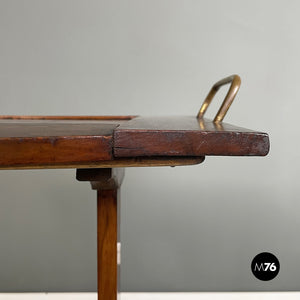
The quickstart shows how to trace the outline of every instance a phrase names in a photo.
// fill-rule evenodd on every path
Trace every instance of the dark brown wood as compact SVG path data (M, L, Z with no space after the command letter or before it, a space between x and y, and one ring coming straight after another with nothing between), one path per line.
M98 241L98 248L97 252L98 262L98 300L117 300L118 287L117 278L118 273L117 258L117 241L118 243L117 230L118 223L117 216L117 209L118 187L117 189L105 190L98 190L97 197L97 217L98 223L97 227Z
M154 117L148 118L124 116L108 117L89 117L80 120L71 118L63 120L59 117L31 117L13 117L0 119L0 169L45 168L77 168L81 167L90 168L96 167L173 165L173 161L168 161L169 156L179 166L181 162L174 157L183 157L182 165L197 163L192 158L210 155L251 155L262 156L267 154L269 150L269 139L266 133L257 132L237 127L224 123L216 124L211 121L189 117Z
M102 169L77 169L76 178L79 181L90 181L91 183L92 189L97 190L102 190L117 189L120 187L124 177L124 168L104 168Z
M0 120L0 136L1 140L7 138L12 138L10 139L19 138L48 138L55 137L78 136L104 136L111 135L113 131L120 123L115 121L108 122L104 121L55 121L29 120Z
M193 117L156 117L146 118L139 117L122 124L114 131L114 156L119 157L144 156L169 156L197 156L214 155L237 156L265 156L269 150L269 139L267 133L258 132L234 126L224 123L216 124L211 121L203 119L199 120Z
M61 116L30 116L6 115L2 115L4 116L0 116L0 119L7 120L119 120L130 120L137 116L130 115L126 116L65 116L67 115Z
M70 163L53 163L50 165L28 165L0 166L0 170L21 169L46 169L75 168L112 168L135 167L144 167L173 166L171 167L179 166L194 165L199 164L203 162L205 158L204 156L196 157L174 157L170 156L164 157L141 157L119 158L113 158L113 160L107 160L95 162L82 163L78 162L73 165Z
M117 169L105 168L103 169L77 169L76 176L77 180L82 181L90 181L93 189L97 189L97 241L98 277L98 300L117 300L119 288L120 279L119 275L120 271L120 265L118 265L117 252L118 254L118 243L120 240L120 206L119 189L124 176L124 169Z
M112 159L112 134L117 125L113 124L102 124L90 122L84 122L38 121L0 121L0 167L5 168L11 167L14 168L42 166L44 169L48 166L64 164L66 166L71 165L71 166L98 162Z
M3 168L8 167L17 169L21 167L40 166L44 168L48 166L60 164L69 165L73 166L83 164L99 162L103 160L108 160L112 158L111 143L111 137L62 137L64 138L42 139L36 138L34 141L26 139L0 141L0 164ZM95 151L96 148L99 151Z

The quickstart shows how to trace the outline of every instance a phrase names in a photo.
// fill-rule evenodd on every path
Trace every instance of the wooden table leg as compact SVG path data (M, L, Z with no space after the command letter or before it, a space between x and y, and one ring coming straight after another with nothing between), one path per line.
M97 190L97 244L98 274L98 300L117 300L119 288L119 273L118 256L118 250L120 251L118 244L120 237L120 229L119 231L120 218L119 188L122 182L124 175L124 169L108 169L78 169L76 176L78 181L90 181L93 189Z

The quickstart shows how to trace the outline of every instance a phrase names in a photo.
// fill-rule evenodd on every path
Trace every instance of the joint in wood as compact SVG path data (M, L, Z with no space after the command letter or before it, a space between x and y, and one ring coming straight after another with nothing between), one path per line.
M107 190L116 189L120 187L122 183L124 176L125 172L124 168L98 168L94 169L77 169L76 174L76 179L79 181L90 181L93 190Z

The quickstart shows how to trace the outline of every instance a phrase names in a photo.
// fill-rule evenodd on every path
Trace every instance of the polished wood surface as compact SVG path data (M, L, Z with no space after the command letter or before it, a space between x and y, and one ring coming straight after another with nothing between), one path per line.
M114 156L119 157L142 156L151 156L155 155L166 156L204 156L208 155L233 156L265 156L269 150L269 139L267 133L257 132L239 127L224 123L216 124L214 122L204 119L199 120L194 117L181 117L138 117L132 120L122 124L114 131Z
M103 122L95 121L82 121L78 120L74 121L57 120L53 121L47 120L0 120L0 138L2 142L4 138L16 139L21 138L19 139L25 138L32 139L32 143L36 138L47 138L66 137L70 136L74 137L79 136L111 136L114 130L120 123L115 121L108 122L102 121Z
M6 121L0 120L0 168L10 168L39 167L46 168L53 165L79 165L93 163L105 160L111 160L113 156L112 151L112 134L117 125L113 124L99 124L79 122L80 123L55 121Z
M219 155L262 156L267 154L269 150L269 139L266 133L253 131L223 123L217 124L211 121L190 116L166 117L134 117L130 116L102 117L85 117L88 119L76 119L77 117L66 119L59 117L40 116L35 119L28 117L4 116L0 121L0 169L49 168L76 168L144 166L177 165L195 164L199 157L203 157L207 155ZM175 157L182 157L181 161Z

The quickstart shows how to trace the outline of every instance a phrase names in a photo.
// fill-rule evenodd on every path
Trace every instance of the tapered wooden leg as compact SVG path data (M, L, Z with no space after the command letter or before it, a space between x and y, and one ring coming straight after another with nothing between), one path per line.
M119 190L124 174L124 169L77 169L77 179L81 181L90 181L93 189L97 189L97 243L98 273L98 300L117 300L118 298L119 275L118 254L120 246L118 246L119 236L120 215L119 194Z

